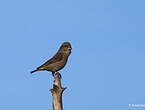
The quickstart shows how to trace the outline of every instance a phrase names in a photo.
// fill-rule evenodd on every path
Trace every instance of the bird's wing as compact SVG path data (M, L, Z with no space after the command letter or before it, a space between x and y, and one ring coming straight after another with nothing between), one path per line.
M52 58L47 61L39 67L38 68L38 69L42 67L44 67L50 64L58 62L62 60L63 58L63 57L62 53L56 53Z

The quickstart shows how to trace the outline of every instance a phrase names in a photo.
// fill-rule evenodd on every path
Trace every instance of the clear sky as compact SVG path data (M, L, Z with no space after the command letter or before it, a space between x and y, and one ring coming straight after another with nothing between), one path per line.
M64 110L144 110L145 108L142 107L138 108L128 106L128 104L145 104L145 0L0 0L0 63L1 67L0 72L0 110L52 110L52 98L49 90L52 86L53 78L49 72L38 72L32 76L29 72L39 66L52 56L58 49L62 42L67 41L72 42L73 51L65 68L60 71L63 77L62 82L63 86L68 88L63 95Z

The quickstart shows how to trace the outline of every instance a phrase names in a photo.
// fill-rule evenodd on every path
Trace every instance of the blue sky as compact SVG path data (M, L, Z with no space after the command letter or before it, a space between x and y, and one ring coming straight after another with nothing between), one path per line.
M34 75L30 75L30 71L39 66L52 56L58 49L62 42L69 41L72 43L73 50L68 62L68 63L64 69L60 71L63 77L62 82L63 86L68 88L63 95L64 110L133 110L144 110L143 107L135 108L137 107L129 107L128 104L145 104L145 67L144 69L145 61L145 16L144 12L145 8L145 0L20 0L0 0L0 47L1 53L0 61L1 66L0 73L0 110L52 110L52 98L49 90L52 86L53 78L49 72L38 72Z

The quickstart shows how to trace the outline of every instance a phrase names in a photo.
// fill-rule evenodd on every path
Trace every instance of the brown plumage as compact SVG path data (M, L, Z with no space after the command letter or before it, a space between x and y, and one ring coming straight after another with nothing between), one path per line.
M66 65L68 58L71 53L71 48L72 50L71 44L68 42L64 42L61 46L56 54L50 59L39 67L32 71L30 72L33 73L37 71L43 71L44 70L52 72L53 76L55 73L56 72L60 70Z

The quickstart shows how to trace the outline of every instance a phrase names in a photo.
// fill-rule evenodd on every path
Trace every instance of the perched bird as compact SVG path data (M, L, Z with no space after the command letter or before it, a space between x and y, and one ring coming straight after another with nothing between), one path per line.
M32 71L30 72L33 73L37 71L44 71L42 70L47 71L48 71L52 72L52 76L53 75L58 71L62 69L66 64L69 56L71 53L72 48L70 43L68 42L64 42L60 47L57 53L50 59L39 67Z

